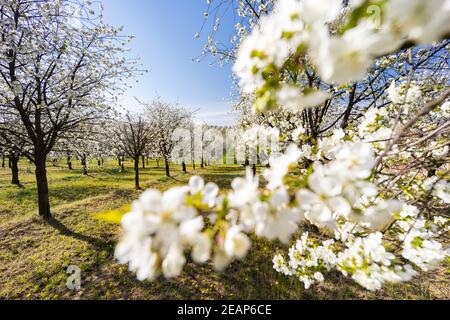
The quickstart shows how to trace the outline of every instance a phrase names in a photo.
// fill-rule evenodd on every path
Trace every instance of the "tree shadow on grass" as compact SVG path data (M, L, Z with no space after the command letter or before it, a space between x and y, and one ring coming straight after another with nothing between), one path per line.
M60 221L59 221L54 218L52 218L48 221L49 225L50 225L60 232L60 234L71 237L80 241L86 242L90 244L99 249L112 249L113 247L113 243L96 238L76 232L71 230L65 225Z
M206 182L213 182L217 184L220 189L229 189L231 188L231 184L234 178L239 177L241 176L237 174L236 175L224 174L213 174L205 173L201 175L205 181Z
M35 196L36 189L34 188L27 188L23 185L20 187L17 186L17 189L13 189L10 193L9 191L7 195L9 200L16 200L20 202L22 202Z
M154 180L159 183L174 182L180 182L184 181L178 178L180 176L177 174L174 175L168 176L164 175L164 176L157 178L159 179Z
M175 175L171 175L170 177L168 177L169 182L170 180L178 182L182 182L182 180L178 178L179 174ZM183 174L185 174L184 172Z
M84 199L88 197L99 196L97 195L105 194L109 192L113 191L113 188L106 186L95 186L87 184L83 186L69 186L71 187L63 186L55 186L50 188L50 196L52 199L55 198L59 200L65 201L69 201L71 202Z

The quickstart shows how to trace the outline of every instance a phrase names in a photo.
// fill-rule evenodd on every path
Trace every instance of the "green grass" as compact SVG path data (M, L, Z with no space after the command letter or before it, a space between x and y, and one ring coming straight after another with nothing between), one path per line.
M365 298L404 299L423 299L448 298L448 274L438 273L427 275L409 284L398 286L389 286L381 292L369 293L338 274L330 274L328 282L306 291L299 282L292 278L287 278L273 271L271 261L274 253L281 248L280 244L253 239L254 250L243 260L232 264L225 273L215 273L209 265L198 265L188 264L182 276L173 280L159 279L153 282L138 282L125 266L116 264L113 257L113 250L120 233L119 226L97 219L98 214L122 208L139 195L134 189L134 175L131 162L127 160L125 172L119 172L116 161L108 161L100 168L92 161L89 176L83 176L80 166L74 163L75 170L69 172L62 159L56 166L48 165L48 172L52 212L56 219L52 224L42 222L37 216L36 189L32 166L23 159L20 163L20 178L22 183L20 187L10 185L10 170L0 168L0 298L25 299L229 299L342 299ZM186 183L192 174L198 174L226 189L234 177L244 174L242 166L210 166L183 174L179 166L171 166L173 178L164 177L164 167L159 168L152 162L149 167L141 172L141 187L165 190L172 186ZM66 286L67 275L66 270L69 265L78 265L82 271L81 291L71 291Z

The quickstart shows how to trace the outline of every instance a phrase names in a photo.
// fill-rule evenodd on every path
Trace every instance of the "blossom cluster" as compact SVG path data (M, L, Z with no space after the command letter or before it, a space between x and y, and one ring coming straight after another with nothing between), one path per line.
M364 229L355 224L349 223L340 224L335 234L335 239L329 239L318 243L317 239L308 239L308 233L304 233L289 250L287 261L281 254L276 254L273 260L275 270L287 276L296 276L304 285L306 289L318 282L322 282L324 278L323 274L335 269L339 271L346 276L350 275L353 280L368 290L379 290L385 282L397 283L411 280L420 270L427 271L431 270L449 254L448 250L443 250L442 244L436 240L442 233L448 232L448 219L443 217L435 217L432 223L426 226L425 219L419 218L417 208L406 204L396 216L396 221L391 230L402 244L399 257L386 249L387 241L381 232L370 233L363 237L357 234L364 234Z
M308 56L323 81L330 84L343 85L363 78L375 58L394 51L404 43L409 41L421 44L428 44L441 39L450 31L447 21L450 15L450 6L448 0L424 1L393 0L389 1L364 0L352 1L345 8L341 0L280 0L275 5L271 13L261 18L259 23L241 43L235 65L233 70L240 80L240 86L243 92L249 94L256 93L254 109L258 111L274 110L280 107L296 111L321 104L330 96L329 92L310 85L302 85L295 81L286 81L286 74L301 71ZM379 10L379 18L376 24L370 10L375 5ZM410 90L413 99L415 90Z
M301 237L289 250L288 255L289 259L287 263L285 259L281 254L275 255L273 259L274 267L275 270L288 276L297 276L299 280L304 283L305 289L309 289L311 285L319 282L323 282L325 280L323 273L331 270L336 264L336 255L333 248L334 240L331 239L323 242L319 246L314 239L310 238L308 233L306 231Z
M403 208L394 226L397 230L397 237L403 243L402 252L402 256L424 271L428 271L433 269L449 254L444 249L442 244L437 240L442 233L448 232L448 219L441 216L435 216L432 221L428 221L424 218L419 216L418 208L408 205Z
M367 180L371 176L375 157L370 145L362 142L344 142L334 146L334 159L325 164L317 162L313 165L314 170L308 179L308 188L300 189L297 193L297 200L300 206L304 211L305 217L313 224L336 231L340 220L353 222L363 226L372 231L382 230L392 222L395 212L401 209L397 200L385 200L378 198L378 191L376 186Z
M447 180L439 179L435 176L432 177L427 179L422 183L423 188L428 191L432 190L432 195L439 199L443 202L447 204L450 204L450 182Z
M219 189L216 184L212 183L205 184L201 178L195 176L190 179L189 185L184 187L174 187L163 193L156 190L147 190L133 203L132 211L123 217L122 224L124 231L124 236L116 248L115 255L120 262L129 264L130 270L135 271L139 280L153 279L162 273L167 278L179 276L186 261L185 252L190 249L192 260L197 263L204 263L212 256L213 234L214 230L205 230L205 219L210 223L216 220L213 216L205 217L201 214L210 208L220 204ZM227 266L233 258L241 258L246 255L250 245L250 239L241 232L238 226L234 226L224 229L218 226L218 230L214 235L217 240L215 244L213 262L216 269L221 270Z
M343 251L338 254L337 263L337 267L344 275L351 274L353 279L359 284L369 290L380 290L384 282L398 283L411 280L417 273L409 264L403 265L395 264L395 255L387 250L383 244L383 236L381 232L377 232L368 235L366 238L358 237Z

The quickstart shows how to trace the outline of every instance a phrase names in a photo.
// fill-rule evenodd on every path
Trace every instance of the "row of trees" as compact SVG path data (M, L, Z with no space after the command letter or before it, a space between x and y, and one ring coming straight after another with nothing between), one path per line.
M214 162L230 161L236 163L247 155L243 151L241 157L237 157L239 146L247 142L241 139L241 144L235 142L241 136L231 127L212 126L205 123L196 123L193 118L194 112L188 110L177 104L163 101L160 97L149 103L140 102L143 111L139 113L128 112L122 115L104 119L93 123L87 123L64 135L58 142L52 154L54 158L67 158L67 167L72 170L72 159L76 157L83 168L84 174L88 174L88 164L93 159L97 159L100 166L105 158L116 158L123 171L125 158L132 158L135 174L135 183L136 189L140 189L139 176L139 168L144 168L149 159L156 160L159 167L160 161L164 162L165 173L167 177L171 177L170 163L174 162L182 165L184 173L189 163L195 171L197 165L202 168Z
M143 111L139 113L128 112L122 115L105 108L102 112L96 113L96 118L85 118L76 125L68 129L60 130L57 137L45 154L45 160L65 158L69 170L73 169L73 160L77 159L83 170L83 174L87 175L89 164L92 159L97 159L99 166L103 163L104 159L113 158L118 159L118 165L123 171L125 158L131 158L134 164L135 178L135 188L140 189L139 173L141 160L143 168L149 159L155 159L158 163L163 160L166 174L170 178L170 164L172 160L179 161L183 164L183 170L186 171L186 164L189 160L194 170L197 164L203 168L210 160L208 154L205 150L216 137L211 134L207 134L208 129L218 129L205 124L195 124L192 112L175 103L164 102L160 97L149 103L140 102ZM0 131L0 153L4 159L8 159L12 174L12 184L20 184L19 179L18 160L22 157L28 158L30 162L35 164L32 141L25 135L19 135L19 130L23 130L21 121L13 122L1 112L3 122ZM198 136L199 141L194 141L194 130ZM41 175L37 173L37 181L39 186ZM182 156L175 155L181 149ZM197 156L195 149L201 149ZM181 133L175 134L179 128ZM38 201L43 201L41 196ZM186 131L190 134L185 135Z
M149 157L164 160L166 176L170 177L170 163L172 155L176 142L173 138L173 134L177 129L188 126L192 120L192 113L179 105L167 103L158 98L151 103L141 103L144 107L143 113L134 115L127 113L122 120L118 122L116 126L111 126L114 144L111 148L120 156L127 156L133 159L134 163L135 177L135 185L136 189L140 189L139 178L139 167L140 159L144 162L144 157Z
M142 113L135 114L128 112L123 115L108 116L108 111L98 115L97 119L86 119L69 130L61 131L59 136L45 155L53 158L66 158L68 170L73 170L73 159L77 159L83 168L83 173L87 176L89 160L96 158L101 164L105 158L117 158L119 165L123 170L125 158L130 158L134 161L135 181L135 188L140 190L139 174L140 162L142 158L142 166L145 167L145 161L150 158L164 161L166 175L170 178L170 164L174 148L179 142L172 137L176 129L183 128L189 128L194 126L192 119L192 113L179 105L165 102L159 98L150 103L141 103L144 108ZM20 157L27 157L32 163L36 162L31 156L35 151L26 149L30 144L26 136L19 140L20 144L14 143L13 137L9 133L14 133L13 124L4 118L4 125L0 137L0 153L3 159L8 159L12 174L12 184L20 184L19 177L18 163Z

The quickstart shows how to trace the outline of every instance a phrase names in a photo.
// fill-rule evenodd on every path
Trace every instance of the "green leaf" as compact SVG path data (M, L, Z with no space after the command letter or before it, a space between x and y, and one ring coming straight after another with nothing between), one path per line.
M411 242L412 245L417 248L421 248L423 243L423 239L420 237L415 237Z

